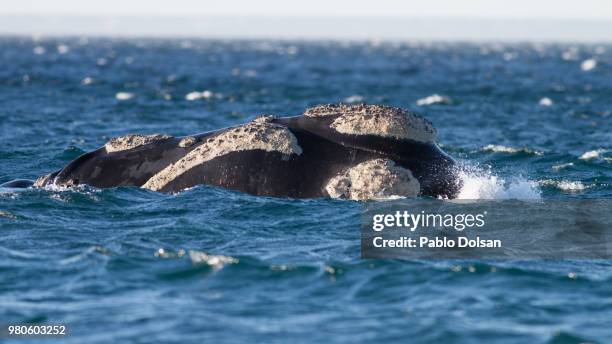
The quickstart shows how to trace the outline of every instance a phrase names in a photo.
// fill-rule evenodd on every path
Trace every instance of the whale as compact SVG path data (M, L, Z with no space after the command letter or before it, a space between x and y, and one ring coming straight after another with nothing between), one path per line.
M311 107L298 116L285 117L262 115L247 123L194 135L178 137L160 134L148 135L132 134L114 138L101 147L78 157L59 170L40 177L34 183L34 187L87 185L98 188L132 186L168 193L174 193L199 185L210 185L262 196L298 198L315 198L324 197L357 200L367 200L396 196L407 197L426 196L440 198L454 198L461 186L454 160L436 144L436 131L431 122L419 115L405 109L383 105L355 104L327 104Z
M0 188L18 188L16 189L32 187L31 186L35 183L35 181L27 179L14 179L16 180L11 180L11 181L0 184Z

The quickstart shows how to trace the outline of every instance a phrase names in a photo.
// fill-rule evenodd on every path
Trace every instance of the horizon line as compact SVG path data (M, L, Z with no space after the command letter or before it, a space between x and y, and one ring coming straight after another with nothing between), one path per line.
M612 43L612 21L604 20L566 19L500 18L408 17L284 16L184 16L80 15L0 14L3 24L0 30L0 35L56 37L61 36L77 36L131 38L172 38L255 39L300 40L399 41L527 42L552 43Z

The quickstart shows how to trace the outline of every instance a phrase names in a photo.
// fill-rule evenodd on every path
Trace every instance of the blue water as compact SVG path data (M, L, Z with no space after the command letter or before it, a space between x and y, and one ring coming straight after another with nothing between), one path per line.
M135 188L56 190L0 190L0 323L68 323L71 334L62 340L72 343L132 342L376 342L380 341L546 343L606 342L612 338L612 263L608 261L529 261L525 262L361 260L359 246L362 203L324 199L298 200L257 197L203 185L172 196ZM260 114L298 115L308 106L324 103L360 101L405 107L423 114L437 126L441 146L465 165L463 198L498 198L579 199L612 197L612 45L442 44L165 40L56 39L0 38L0 182L18 178L32 178L54 171L81 154L104 144L110 137L128 133L192 134L244 122ZM436 93L451 100L440 103L416 102ZM187 100L188 93L208 91L203 98Z

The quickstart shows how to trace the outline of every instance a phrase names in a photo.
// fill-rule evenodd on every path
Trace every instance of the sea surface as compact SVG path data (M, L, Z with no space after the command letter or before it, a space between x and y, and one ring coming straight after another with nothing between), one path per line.
M254 196L203 185L176 194L163 194L137 188L0 189L0 323L68 324L70 335L61 340L67 343L180 343L305 342L343 343L370 342L471 343L475 342L536 343L610 342L612 335L612 260L459 261L455 260L365 260L360 258L361 202L323 199L300 200ZM461 199L575 200L612 198L612 45L547 44L236 41L77 38L45 39L22 37L0 37L0 183L17 178L32 179L60 168L83 153L101 146L111 137L129 133L185 135L240 124L262 114L299 115L308 107L323 103L376 103L404 107L422 114L436 126L441 147L463 164ZM0 338L2 342L27 343L41 340ZM507 210L520 216L520 205Z

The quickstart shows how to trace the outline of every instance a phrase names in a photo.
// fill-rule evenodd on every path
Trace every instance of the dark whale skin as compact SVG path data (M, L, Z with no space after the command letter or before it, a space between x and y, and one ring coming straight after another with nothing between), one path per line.
M420 184L420 195L434 197L453 198L457 195L460 185L455 170L455 162L434 143L380 136L343 134L329 127L334 118L316 118L301 116L271 119L271 123L287 128L295 137L302 150L301 154L286 155L279 152L257 149L233 151L191 168L165 185L158 192L176 192L201 184L213 185L257 195L297 198L329 197L325 187L329 179L350 167L372 159L388 159L411 171ZM54 183L58 185L70 186L84 184L100 188L124 186L142 186L152 177L168 166L177 162L206 140L224 132L227 128L192 136L199 141L190 147L179 147L178 142L182 139L175 137L125 150L109 152L103 147L78 157L61 170L52 174L37 186Z

